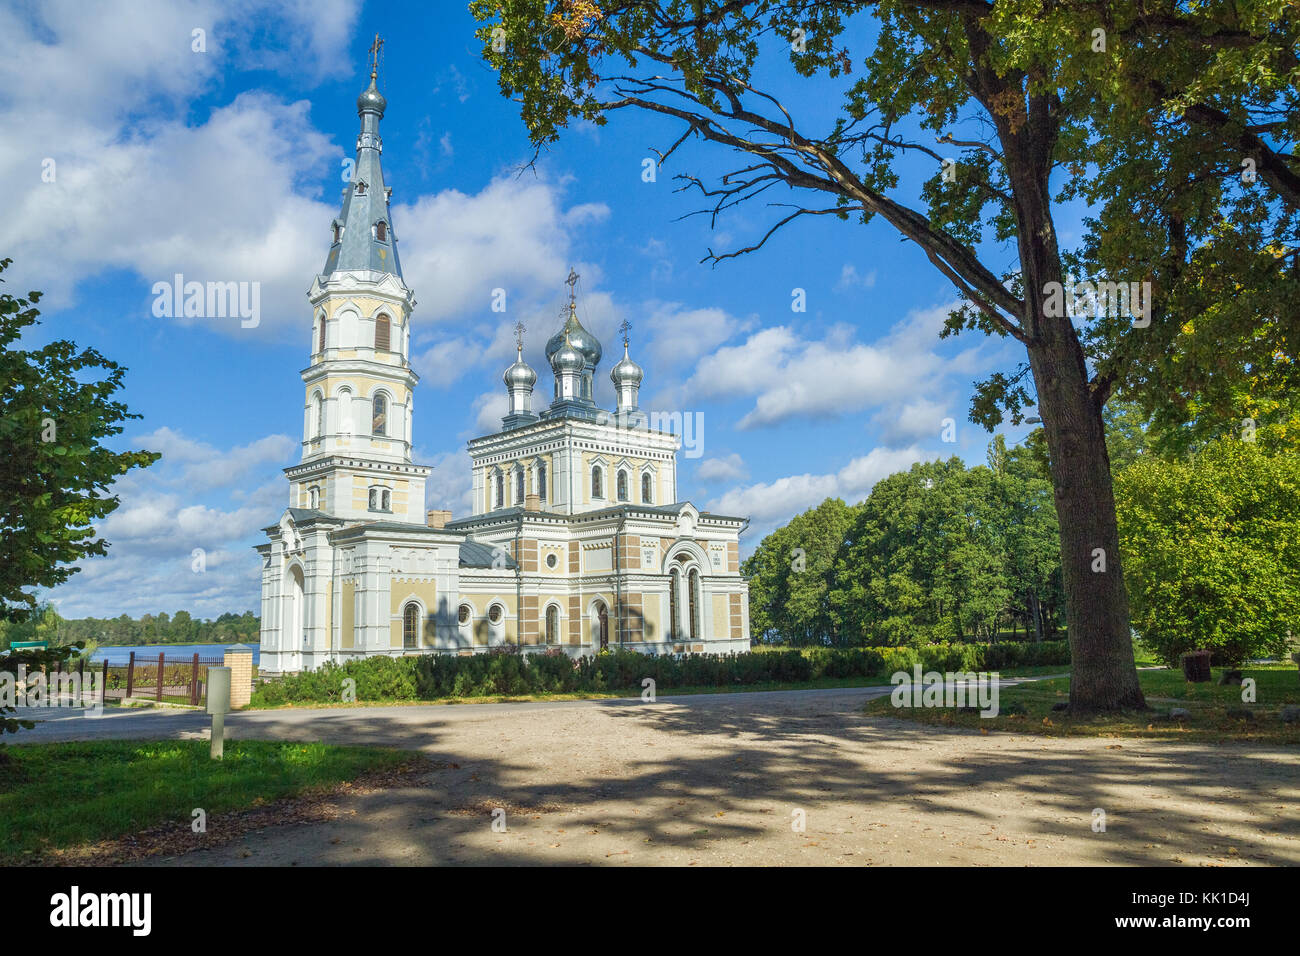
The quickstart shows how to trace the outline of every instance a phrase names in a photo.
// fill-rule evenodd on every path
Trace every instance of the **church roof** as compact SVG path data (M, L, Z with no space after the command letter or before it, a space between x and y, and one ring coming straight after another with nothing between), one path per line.
M338 235L338 240L331 245L323 271L324 275L340 272L371 272L394 275L402 279L396 239L392 225L388 193L380 161L382 142L379 133L379 123L387 104L375 85L377 72L372 69L370 85L357 101L361 125L351 182L344 188L341 214L334 223L331 238Z
M481 568L496 568L502 570L514 570L516 566L514 561L508 554L498 551L496 547L469 539L460 544L459 559L460 567Z

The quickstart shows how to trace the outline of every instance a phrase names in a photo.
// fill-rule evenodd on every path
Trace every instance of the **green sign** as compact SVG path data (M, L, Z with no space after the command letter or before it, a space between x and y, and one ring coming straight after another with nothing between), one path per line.
M31 649L44 650L48 648L48 641L40 640L42 641L15 641L11 643L10 649L14 651Z

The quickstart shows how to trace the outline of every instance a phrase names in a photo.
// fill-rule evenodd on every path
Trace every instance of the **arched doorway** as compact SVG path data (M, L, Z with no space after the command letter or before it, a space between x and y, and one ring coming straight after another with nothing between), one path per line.
M603 602L599 601L595 604L594 613L595 611L598 650L606 650L608 646L609 631L608 622L608 611L606 606Z
M290 567L287 575L283 606L282 635L282 649L296 655L300 654L305 643L304 612L304 578L302 568L295 564Z

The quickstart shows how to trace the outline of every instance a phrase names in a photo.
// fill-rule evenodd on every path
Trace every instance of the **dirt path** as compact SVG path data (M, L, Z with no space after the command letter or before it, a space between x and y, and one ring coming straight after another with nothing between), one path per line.
M1295 748L1027 737L940 730L861 714L862 703L880 688L663 699L654 705L623 701L240 714L233 719L235 736L389 743L417 747L444 766L409 787L343 799L338 819L322 824L270 828L223 847L156 862L192 865L464 864L907 865L1297 864L1300 860L1300 755ZM1092 831L1095 808L1106 811L1106 832ZM494 832L492 810L505 808L505 832ZM794 830L800 812L807 829Z

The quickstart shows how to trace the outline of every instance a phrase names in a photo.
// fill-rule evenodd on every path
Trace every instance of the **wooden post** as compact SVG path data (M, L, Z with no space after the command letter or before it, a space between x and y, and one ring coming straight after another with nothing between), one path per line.
M192 661L192 665L190 687L190 705L195 707L198 703L198 685L199 663L199 654L196 652L193 656Z
M135 652L131 651L129 655L125 696L124 700L129 698L133 695L134 675Z
M156 702L161 702L162 698L163 684L165 661L165 651L159 654L157 681L155 695Z
M106 658L102 664L101 689L101 701L100 699L101 708L106 702L106 693L109 670L109 665Z

